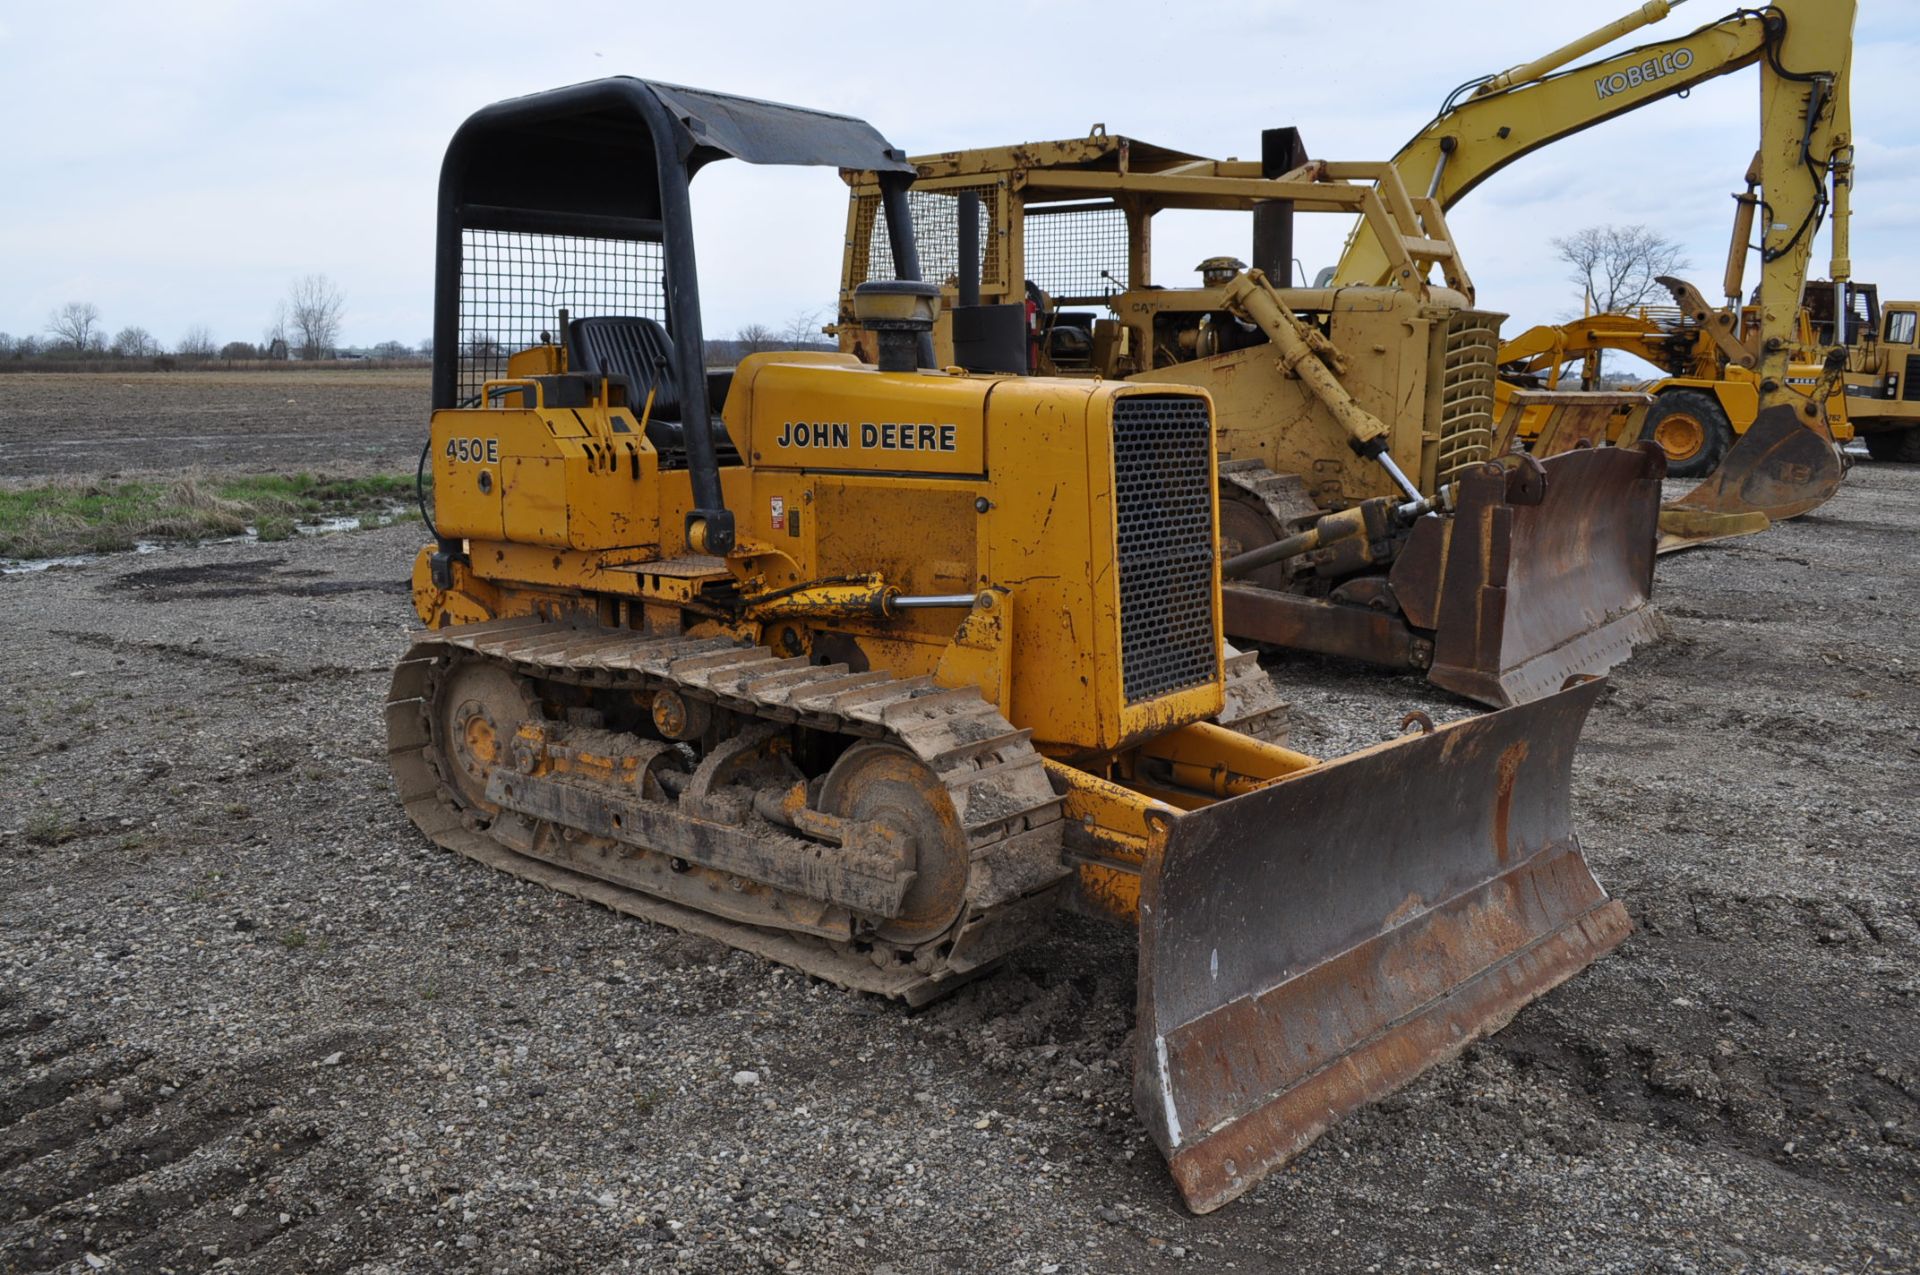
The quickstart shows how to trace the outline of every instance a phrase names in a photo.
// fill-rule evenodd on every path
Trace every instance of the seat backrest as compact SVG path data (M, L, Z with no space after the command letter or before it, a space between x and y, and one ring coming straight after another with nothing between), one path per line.
M598 316L575 320L571 325L570 341L573 370L595 375L626 376L633 396L630 407L637 416L643 409L650 389L655 395L649 419L657 421L679 421L681 408L674 371L675 346L662 325L645 316Z

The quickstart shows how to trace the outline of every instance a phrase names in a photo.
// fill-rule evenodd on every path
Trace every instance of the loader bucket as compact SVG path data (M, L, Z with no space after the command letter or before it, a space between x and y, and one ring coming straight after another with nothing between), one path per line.
M1761 514L1774 521L1799 516L1826 502L1837 490L1844 473L1843 463L1823 422L1809 424L1791 404L1779 404L1763 409L1746 432L1735 442L1718 468L1700 485L1667 508L1671 513L1691 516ZM1665 519L1663 551L1686 546L1675 541L1688 529L1680 518ZM1714 535L1714 524L1699 524L1690 543L1726 537L1725 529Z
M1603 683L1592 679L1545 699L1381 744L1163 823L1164 852L1145 866L1141 892L1135 1107L1163 1151L1189 1208L1205 1213L1231 1200L1303 1150L1334 1121L1504 1025L1517 1011L1620 943L1631 929L1625 910L1596 883L1569 825L1571 766L1581 726Z
M1411 624L1433 632L1429 680L1440 686L1498 708L1554 694L1572 675L1605 673L1658 630L1650 605L1664 456L1653 443L1625 448L1580 448L1538 461L1523 456L1513 469L1485 466L1461 476L1453 519L1429 518L1417 527L1391 573L1392 587Z

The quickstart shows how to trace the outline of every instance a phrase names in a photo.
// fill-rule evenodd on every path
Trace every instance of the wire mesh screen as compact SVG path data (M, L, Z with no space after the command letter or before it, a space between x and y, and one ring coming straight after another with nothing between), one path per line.
M983 186L934 190L909 189L907 198L924 281L944 285L957 280L959 269L958 238L958 197L969 190L979 196L979 241L983 254L982 275L983 287L1001 283L1001 271L993 237L997 221L998 186ZM890 237L877 194L858 197L853 261L857 272L864 264L865 273L849 283L896 279Z
M504 376L510 354L539 343L543 331L558 339L558 310L565 308L573 319L604 315L639 315L665 322L663 245L651 241L523 232L469 229L463 230L457 392L460 403L477 398L485 381Z
M1026 277L1054 299L1079 302L1096 300L1128 287L1128 232L1124 211L1112 205L1047 207L1043 205L1027 207L1024 223Z

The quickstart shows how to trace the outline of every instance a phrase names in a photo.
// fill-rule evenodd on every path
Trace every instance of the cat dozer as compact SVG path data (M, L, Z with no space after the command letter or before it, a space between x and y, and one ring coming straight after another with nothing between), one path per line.
M1340 1117L1460 1049L1621 941L1630 926L1590 874L1568 822L1571 757L1600 683L1588 680L1527 705L1394 738L1324 764L1276 743L1280 706L1258 665L1222 645L1211 399L1188 387L938 372L927 355L938 290L920 282L904 158L860 120L622 77L514 99L477 112L453 138L441 175L431 438L433 539L414 564L413 597L425 627L396 669L386 710L393 775L408 815L435 842L481 863L647 920L704 934L849 988L922 1004L987 971L1068 906L1138 929L1137 1105L1196 1211L1232 1200ZM832 353L754 354L729 373L707 371L691 228L690 179L724 157L879 172L898 278L862 289L857 302L877 363Z
M1555 694L1571 675L1605 673L1658 630L1650 602L1663 461L1655 448L1583 448L1542 461L1511 454L1492 417L1500 315L1477 309L1460 252L1438 212L1410 195L1389 163L1310 161L1294 128L1265 130L1259 160L1212 160L1095 127L1089 137L922 155L910 203L936 278L951 281L954 303L936 334L936 350L960 367L1204 388L1215 402L1221 451L1221 523L1228 546L1225 629L1233 639L1423 672L1433 683L1495 707ZM1292 287L1293 227L1297 214L1359 215L1398 253L1390 284L1340 289ZM853 177L838 333L847 351L871 343L850 307L857 285L892 273L876 180ZM1174 279L1154 250L1155 225L1226 213L1249 238L1255 265L1220 256L1200 262L1198 288ZM1537 394L1541 412L1557 423L1592 408L1583 396Z

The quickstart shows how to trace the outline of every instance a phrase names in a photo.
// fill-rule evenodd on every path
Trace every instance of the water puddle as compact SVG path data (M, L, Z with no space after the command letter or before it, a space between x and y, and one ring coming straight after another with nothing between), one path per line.
M250 526L241 535L194 541L138 542L129 550L23 559L0 557L0 576L29 574L55 569L84 566L98 561L132 555L144 555L175 549L212 545L269 543L262 541L256 528ZM389 526L409 511L409 506L393 504L365 514L320 516L294 525L295 534L313 537L363 529Z

